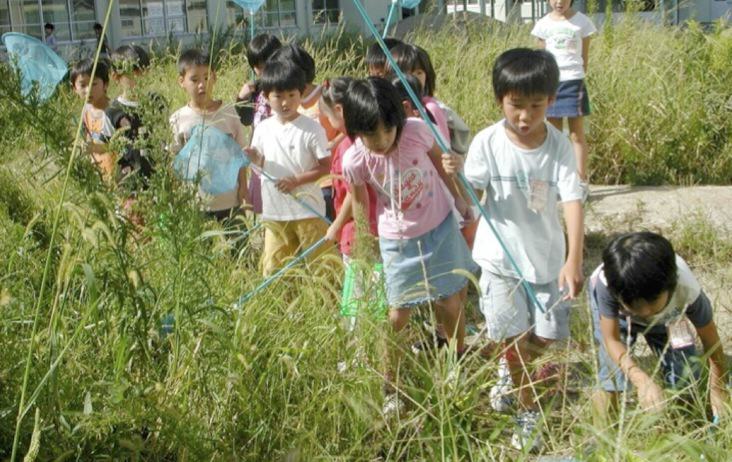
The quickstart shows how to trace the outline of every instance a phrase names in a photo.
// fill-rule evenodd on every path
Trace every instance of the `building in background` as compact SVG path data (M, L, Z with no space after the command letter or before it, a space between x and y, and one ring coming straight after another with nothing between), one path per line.
M111 49L125 43L147 43L151 41L164 41L171 36L184 42L215 30L221 32L233 29L245 33L250 15L230 0L0 0L0 33L15 31L25 33L43 39L43 25L48 22L55 24L55 34L64 55L68 58L89 52L96 42L93 30L94 22L103 23L110 3L111 9L107 32L107 38ZM276 33L304 35L318 34L325 28L335 27L341 19L347 27L366 30L351 0L267 0L257 15L255 24L258 31L268 30ZM364 2L373 23L380 26L384 23L391 0L369 0Z

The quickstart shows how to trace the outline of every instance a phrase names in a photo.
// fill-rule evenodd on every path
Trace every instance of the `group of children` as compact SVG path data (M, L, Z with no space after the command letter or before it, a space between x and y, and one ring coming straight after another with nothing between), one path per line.
M465 352L465 304L469 273L480 274L480 308L486 319L486 337L502 346L501 371L494 406L498 410L517 409L517 427L512 442L518 449L538 449L541 445L538 408L528 367L551 343L569 338L570 301L583 291L583 203L587 196L586 146L581 119L590 111L584 83L589 39L595 27L566 0L549 0L554 11L537 23L534 32L544 50L521 48L506 51L495 60L492 73L494 97L505 118L477 133L464 157L440 148L460 145L452 111L435 98L436 76L427 50L395 39L386 40L391 56L374 43L366 54L369 78L338 77L316 85L314 59L298 44L283 44L275 37L264 33L250 41L246 54L257 80L244 84L233 106L211 97L217 69L201 50L186 50L178 60L179 83L189 102L170 117L172 155L186 145L196 125L212 125L234 139L252 165L239 171L237 188L204 200L204 209L218 220L251 208L265 226L262 271L266 277L325 237L327 242L309 256L313 266L320 255L336 253L335 241L346 265L351 265L355 241L377 237L392 330L399 333L407 326L413 307L428 304L434 307L439 345L449 345L456 360ZM664 405L660 386L634 362L628 349L640 332L661 356L666 383L681 387L696 374L689 359L695 352L690 320L709 355L711 405L716 416L725 410L727 399L725 361L709 301L685 263L662 236L644 231L617 236L604 251L602 264L593 272L587 289L598 343L599 381L604 392L597 395L598 406L606 406L630 383L637 387L641 406L652 408ZM83 121L91 142L88 152L106 179L113 178L118 159L105 143L117 129L134 127L134 103L124 93L111 104L105 93L109 79L103 63L98 64L93 82L89 63L81 63L72 72L72 85L87 101ZM116 51L111 58L133 64L123 71L113 64L113 73L125 90L147 62L143 50L130 47ZM387 358L384 413L399 411L403 405L396 380L400 350L394 347ZM483 217L469 199L462 176L482 199ZM365 230L357 234L355 217L365 216ZM569 118L570 138L560 131L563 117ZM407 76L406 82L394 77L394 64ZM110 106L120 107L118 119L110 117ZM138 154L134 161L139 172L145 156ZM252 125L251 139L245 138L243 125ZM562 203L566 237L557 210ZM430 120L419 118L421 104ZM473 237L468 230L478 221Z

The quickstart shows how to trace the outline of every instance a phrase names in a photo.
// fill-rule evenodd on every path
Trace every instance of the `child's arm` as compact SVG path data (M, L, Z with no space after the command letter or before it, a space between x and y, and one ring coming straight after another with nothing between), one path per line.
M578 295L582 288L583 280L582 269L583 253L584 225L582 203L578 200L563 203L564 214L567 231L568 249L568 253L566 261L560 272L558 281L560 290L566 287L568 291L565 299L573 299Z
M317 166L310 170L294 175L278 179L275 185L280 192L285 193L289 193L296 188L302 185L315 182L321 178L329 174L330 170L330 157L328 157L317 160Z
M471 219L470 210L462 195L462 188L456 184L451 176L447 173L443 167L442 158L442 151L436 143L434 143L428 154L432 163L441 179L447 187L454 199L456 208L461 215L466 219Z
M582 39L582 53L583 65L583 69L586 75L588 69L589 49L590 46L591 36L589 36Z
M247 172L246 167L241 167L238 173L237 198L238 202L241 206L245 208L250 207L250 201L248 193Z
M703 346L705 353L709 355L709 371L710 399L712 408L714 415L718 416L726 412L729 401L729 394L726 388L728 376L728 370L726 364L726 360L716 325L712 320L705 326L696 329Z
M632 358L628 355L628 351L625 344L620 340L620 329L618 319L606 318L600 314L600 331L604 342L605 348L610 358L621 370L632 384L636 387L638 395L639 403L642 408L649 410L661 410L664 405L663 389L654 382L652 378L636 365Z
M352 216L355 217L366 216L369 205L369 200L367 188L365 184L357 185L349 184L349 191L348 195L351 199L351 208ZM344 208L345 210L345 203Z
M330 225L326 234L326 239L335 241L338 233L348 221L352 218L353 214L352 206L353 202L351 193L347 192L339 212L331 225Z

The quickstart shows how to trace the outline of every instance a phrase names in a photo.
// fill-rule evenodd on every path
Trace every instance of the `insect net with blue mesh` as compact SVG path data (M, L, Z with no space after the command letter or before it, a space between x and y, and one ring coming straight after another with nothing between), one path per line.
M20 33L10 32L2 35L2 40L7 50L11 65L19 73L22 97L28 98L31 94L34 87L38 88L37 98L40 102L44 102L52 96L57 86L65 76L68 70L66 63L48 46L36 38Z
M241 146L230 136L215 127L201 124L194 127L190 138L176 156L173 162L174 169L181 179L188 181L199 181L199 189L204 193L211 195L219 195L236 189L238 185L238 177L240 169L249 165L249 160L243 153Z

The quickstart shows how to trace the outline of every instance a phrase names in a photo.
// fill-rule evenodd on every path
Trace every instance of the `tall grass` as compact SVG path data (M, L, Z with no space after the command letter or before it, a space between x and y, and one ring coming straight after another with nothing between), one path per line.
M464 380L454 386L448 379L446 358L407 358L402 373L412 412L402 421L385 421L380 414L382 345L389 340L385 322L364 317L353 335L343 330L337 307L337 288L328 280L314 278L308 267L294 271L237 310L232 303L262 280L255 263L260 244L255 236L242 250L223 236L218 225L201 218L195 196L176 182L163 147L168 131L165 114L150 112L144 118L151 132L149 148L159 167L150 189L140 195L137 207L146 224L140 231L115 212L119 198L104 186L87 160L78 157L71 165L68 195L60 202L64 169L72 160L71 142L81 105L65 87L47 106L29 106L17 97L18 83L5 67L0 67L0 134L3 146L0 168L0 378L0 458L9 457L28 352L30 356L26 415L20 426L20 452L37 451L37 460L311 460L315 459L366 460L530 460L530 456L508 449L511 418L491 412L486 392L496 380L495 363L473 352L464 366ZM594 41L589 82L596 108L591 120L594 178L607 181L722 182L730 178L730 123L720 103L730 71L728 35L718 31L706 36L696 29L672 30L628 22ZM548 455L576 454L592 460L697 460L702 453L710 460L724 460L732 435L728 425L712 434L704 423L704 395L692 393L699 402L690 410L673 406L665 419L648 417L629 404L620 447L615 446L617 423L608 428L594 425L588 398L594 369L585 306L580 302L573 327L575 348L557 350L555 357L572 363L569 390L554 397L538 388L551 429L545 436ZM527 28L519 27L499 31L468 29L467 34L418 32L413 39L430 50L439 74L438 97L456 108L476 131L500 117L491 97L489 72L493 59L507 47L530 44ZM339 34L306 44L317 58L319 79L344 74L362 75L362 38ZM158 56L140 85L165 97L172 111L186 102L176 80L173 56ZM223 46L216 95L229 101L248 74L243 55ZM52 212L60 203L59 238L51 245ZM50 255L48 288L39 299L42 272ZM39 326L33 339L30 335L35 305L40 306ZM644 117L655 107L664 108L664 117ZM349 366L338 373L339 361Z

